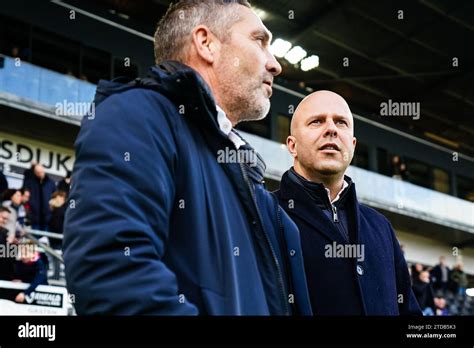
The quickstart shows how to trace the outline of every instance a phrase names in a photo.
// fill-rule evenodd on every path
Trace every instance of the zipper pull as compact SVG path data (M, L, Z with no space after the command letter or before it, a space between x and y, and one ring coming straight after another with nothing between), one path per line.
M337 209L335 205L331 204L332 209L333 213L333 221L335 222L339 222L337 213Z

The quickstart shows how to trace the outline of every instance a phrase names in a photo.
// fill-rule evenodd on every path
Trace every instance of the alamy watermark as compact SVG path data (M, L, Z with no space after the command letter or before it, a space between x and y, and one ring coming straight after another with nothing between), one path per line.
M361 244L339 244L334 241L332 244L326 244L325 247L325 254L324 254L326 258L354 258L361 262L365 261L365 245Z
M49 341L55 341L56 335L56 326L53 324L47 324L41 325L35 324L31 324L27 321L24 325L19 325L18 330L18 338L45 338Z
M19 243L21 244L0 244L0 259L3 258L19 258L23 255L35 255L33 254L37 251L37 247L35 244L25 243L27 244L23 244Z
M217 150L217 163L240 163L247 164L251 167L256 167L258 162L257 155L255 151L251 150L243 150L231 149L227 147L223 150Z
M89 119L95 119L95 103L93 102L90 103L86 102L69 102L66 100L64 100L55 104L55 115L60 116L86 117Z
M420 118L420 102L399 102L393 101L390 99L386 102L382 102L380 105L380 116L397 116L412 117L414 121Z

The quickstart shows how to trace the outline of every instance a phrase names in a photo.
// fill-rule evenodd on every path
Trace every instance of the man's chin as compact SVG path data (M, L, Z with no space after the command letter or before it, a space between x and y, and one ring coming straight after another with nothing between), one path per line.
M341 175L339 174L344 173L346 168L344 168L339 164L326 164L324 165L320 165L316 166L315 170L321 174L321 175L328 176Z
M270 101L268 98L264 97L262 101L258 104L261 106L257 109L259 109L259 116L257 119L257 120L261 120L265 118L268 114L270 110Z
M259 106L254 108L253 111L247 110L246 114L240 118L240 121L256 121L263 120L268 114L270 110L270 101L267 99L266 101L259 104Z

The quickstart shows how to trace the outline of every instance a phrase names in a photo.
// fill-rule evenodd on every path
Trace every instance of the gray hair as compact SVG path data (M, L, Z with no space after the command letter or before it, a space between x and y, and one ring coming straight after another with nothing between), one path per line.
M230 30L233 25L240 20L239 14L235 10L234 5L242 5L251 8L250 3L246 0L181 0L174 4L171 4L163 18L159 22L154 35L154 51L156 65L166 60L175 60L185 62L187 46L191 43L191 34L193 29L199 25L206 25L218 39L224 42L228 39Z

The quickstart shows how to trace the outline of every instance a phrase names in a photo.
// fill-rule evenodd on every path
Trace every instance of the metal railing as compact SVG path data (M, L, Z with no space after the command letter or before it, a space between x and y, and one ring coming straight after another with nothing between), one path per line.
M61 251L54 249L49 245L39 240L43 237L47 237L49 239L56 239L62 241L63 235L61 234L38 230L32 229L28 227L25 229L22 237L32 241L39 249L40 251L45 253L48 260L48 282L50 285L65 286L64 263Z
M38 246L42 248L46 253L62 263L64 263L63 257L57 251L46 244L41 242L36 236L52 238L53 239L58 239L63 240L63 235L61 234L43 231L26 228L24 236L29 239Z

